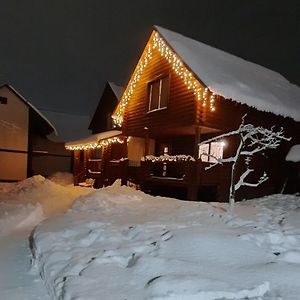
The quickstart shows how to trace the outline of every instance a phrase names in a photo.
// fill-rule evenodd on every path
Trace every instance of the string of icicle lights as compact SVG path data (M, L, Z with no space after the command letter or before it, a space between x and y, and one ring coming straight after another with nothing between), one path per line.
M119 138L120 137L114 137L112 138L111 138L97 142L95 142L84 144L75 145L69 146L67 144L65 148L68 150L84 150L95 149L108 146L111 144L116 143L124 144L124 140Z
M209 89L203 87L190 71L185 67L183 63L173 51L168 47L164 41L156 31L151 37L130 81L118 107L116 114L112 116L115 126L121 127L123 120L123 114L128 103L135 89L136 85L139 81L144 70L147 66L152 57L153 50L158 50L161 55L166 58L171 65L176 74L182 78L188 89L192 89L197 100L202 102L202 106L204 107L208 105L210 110L213 111L215 110L214 101L215 103L215 95L213 92L209 97Z

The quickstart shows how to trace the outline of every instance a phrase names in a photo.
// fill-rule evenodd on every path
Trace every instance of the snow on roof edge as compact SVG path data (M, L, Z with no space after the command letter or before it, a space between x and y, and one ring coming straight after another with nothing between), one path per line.
M109 130L111 131L107 131L96 134L93 134L85 138L76 140L74 141L67 142L66 141L65 146L70 147L81 145L80 146L87 144L94 143L96 143L101 140L117 136L122 134L122 132L118 130Z
M114 82L108 81L108 83L116 96L118 99L119 100L120 100L124 92L125 88L122 86L115 84Z

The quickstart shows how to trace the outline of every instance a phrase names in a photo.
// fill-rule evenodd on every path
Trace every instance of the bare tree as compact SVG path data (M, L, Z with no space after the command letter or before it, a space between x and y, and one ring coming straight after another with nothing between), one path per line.
M235 200L235 194L238 189L243 186L256 187L269 179L265 171L256 183L247 182L246 179L250 173L251 173L255 170L249 167L252 159L255 154L264 154L264 151L268 149L276 149L280 144L282 140L290 140L290 138L285 138L283 128L278 131L274 131L274 126L269 129L264 128L260 126L256 127L251 124L245 124L245 114L242 118L242 122L238 129L218 136L207 140L200 143L199 146L205 144L215 141L221 140L224 138L232 136L239 136L240 141L236 151L235 155L227 158L219 158L209 153L204 153L200 154L213 158L214 162L209 166L204 169L207 170L212 168L217 165L227 163L232 163L231 172L231 180L229 200L230 204L234 204ZM237 166L240 162L243 157L246 169L237 181Z

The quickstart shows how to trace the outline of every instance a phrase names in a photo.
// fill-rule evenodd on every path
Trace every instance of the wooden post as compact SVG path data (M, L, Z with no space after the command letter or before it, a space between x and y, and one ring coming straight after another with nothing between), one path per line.
M145 155L144 156L150 155L149 154L149 136L148 127L144 127L145 133L145 153L144 151Z
M84 150L84 175L86 180L89 176L88 167L88 161L90 157L90 154L91 150Z
M201 139L201 127L198 125L196 125L195 130L194 154L195 161L194 164L194 172L192 172L193 176L192 174L190 181L188 185L188 196L187 194L188 200L195 201L199 200L198 199L198 189L200 185L200 178L201 172L200 167L201 167L199 159L198 161L199 152L199 148L198 144L200 143Z
M73 153L73 173L74 185L78 185L79 181L80 165L80 150L74 150Z
M200 143L201 139L201 127L198 125L196 125L195 130L195 135L194 152L194 158L197 160L199 156L199 148L198 144Z
M122 171L121 181L121 185L127 185L128 173L128 159L127 160L120 162L120 166ZM128 140L128 138L124 138L124 143L122 149L122 157L124 158L128 158L128 144L127 146Z

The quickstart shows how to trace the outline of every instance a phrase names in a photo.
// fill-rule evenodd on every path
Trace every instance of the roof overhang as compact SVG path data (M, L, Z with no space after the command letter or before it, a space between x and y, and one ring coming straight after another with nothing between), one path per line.
M110 130L112 131L107 131L96 134L91 135L85 138L65 143L65 145L66 149L71 150L85 150L99 148L115 142L123 143L123 140L119 138L122 134L122 132L117 130Z

